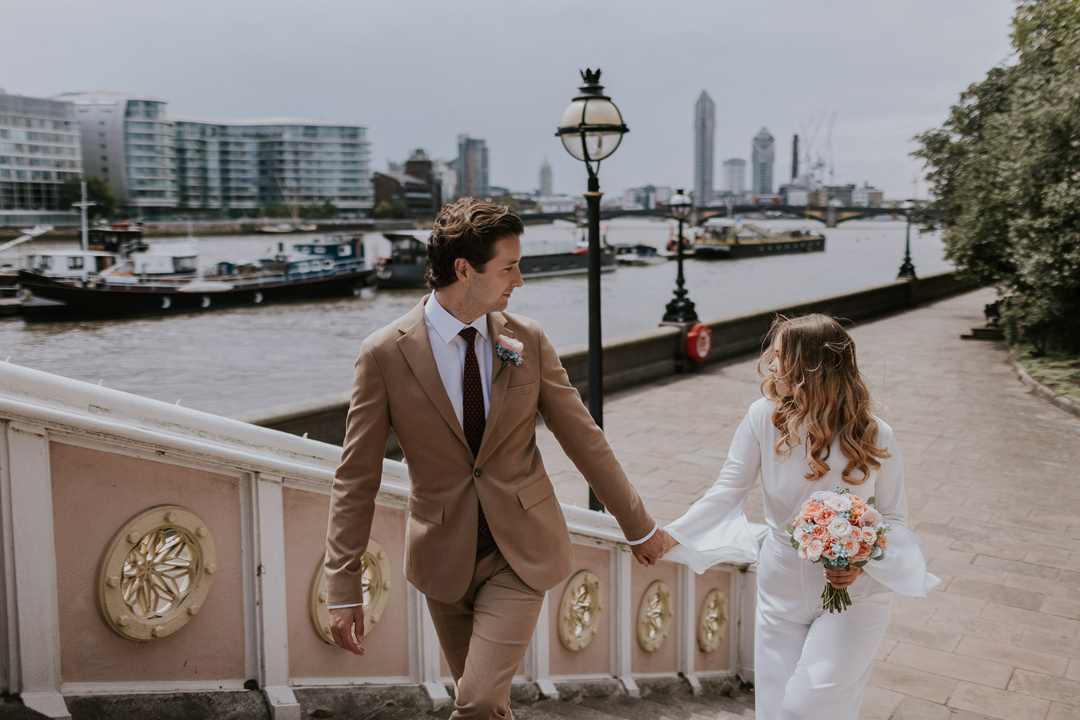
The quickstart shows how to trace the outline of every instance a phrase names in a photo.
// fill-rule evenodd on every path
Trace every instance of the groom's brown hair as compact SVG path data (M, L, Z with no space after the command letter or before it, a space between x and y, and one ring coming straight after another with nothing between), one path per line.
M464 258L477 272L483 272L483 266L493 257L493 246L495 242L509 236L520 236L525 231L521 219L506 207L483 202L470 197L464 197L451 204L444 205L435 220L433 230L427 243L428 265L425 276L429 287L433 290L451 285L457 280L454 263L457 258Z

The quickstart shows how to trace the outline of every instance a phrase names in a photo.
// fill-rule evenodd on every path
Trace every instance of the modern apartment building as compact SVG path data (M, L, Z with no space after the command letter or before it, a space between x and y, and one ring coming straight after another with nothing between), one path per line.
M457 173L457 193L461 196L483 197L489 194L490 190L488 168L488 151L485 140L472 138L461 133L458 137L458 154L455 166Z
M715 104L704 90L695 104L694 127L694 183L693 200L695 205L704 206L711 204L713 199L715 118Z
M61 207L58 198L59 187L69 178L82 176L83 166L79 126L75 116L75 106L68 102L6 94L0 89L0 226L28 226L40 223L71 224L78 220L70 207Z
M726 193L740 194L746 191L746 161L739 158L731 158L723 162L722 167L722 191Z
M773 137L764 126L754 138L752 144L752 181L751 192L755 195L767 195L773 193L773 176L775 141Z
M222 212L238 216L255 216L262 206L280 204L305 205L329 201L344 212L367 216L374 203L370 179L370 150L365 127L301 118L279 118L227 121L167 115L166 101L151 97L109 92L63 94L56 99L74 103L82 140L82 163L86 173L110 180L124 214L161 214L192 210Z
M374 204L370 173L370 147L364 126L340 124L305 118L276 118L233 121L220 121L174 115L177 139L177 162L180 185L180 207L186 209L220 210L236 215L250 214L262 206L280 204L302 206L330 202L343 212L367 216Z
M153 97L111 92L61 94L55 99L74 103L81 131L83 167L86 175L102 177L110 181L122 213L133 214L169 212L177 207L179 197L175 149L175 127L166 115L166 101Z

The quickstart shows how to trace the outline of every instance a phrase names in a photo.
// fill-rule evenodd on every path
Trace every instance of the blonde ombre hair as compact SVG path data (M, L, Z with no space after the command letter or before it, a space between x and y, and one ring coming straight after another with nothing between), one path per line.
M782 436L773 449L786 461L795 447L805 442L810 470L805 476L810 482L819 479L831 470L828 461L834 435L839 435L841 452L848 462L842 474L843 482L855 485L863 483L881 464L880 459L891 457L886 449L875 446L879 425L871 413L871 397L864 379L858 370L854 342L836 319L823 313L790 318L779 316L775 319L767 337L768 344L759 364L762 393L775 403L771 420ZM778 378L765 370L776 356L776 338L780 340L779 364L782 375Z

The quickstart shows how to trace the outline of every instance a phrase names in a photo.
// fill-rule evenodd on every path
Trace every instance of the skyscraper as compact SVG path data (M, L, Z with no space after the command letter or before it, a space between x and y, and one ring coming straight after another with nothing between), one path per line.
M470 196L476 197L487 195L489 191L488 162L488 151L484 140L472 138L461 133L458 137L458 155L456 164L458 193L461 197Z
M741 195L746 189L746 161L739 158L731 158L723 162L722 191Z
M751 191L756 195L767 195L773 193L774 137L764 128L754 137L752 145L752 184Z
M553 179L552 170L549 162L545 158L540 170L540 188L539 195L542 197L549 197L553 195Z
M703 90L695 105L694 130L694 204L701 206L708 205L712 202L713 192L714 162L715 105L711 98Z

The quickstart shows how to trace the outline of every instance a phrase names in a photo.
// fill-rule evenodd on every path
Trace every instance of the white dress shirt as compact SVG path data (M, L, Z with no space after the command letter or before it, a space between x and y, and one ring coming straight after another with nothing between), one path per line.
M483 392L485 419L490 406L490 394L493 360L493 350L487 316L484 315L467 325L456 318L439 304L437 292L433 292L424 308L425 321L433 354L445 389L450 399L459 423L463 426L463 380L467 343L459 334L464 327L474 327L477 331L474 342Z

